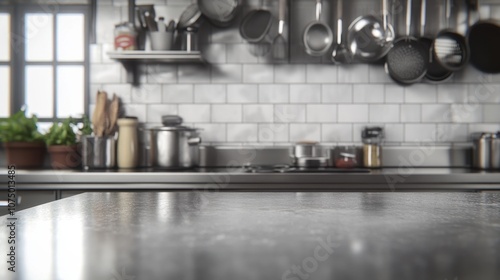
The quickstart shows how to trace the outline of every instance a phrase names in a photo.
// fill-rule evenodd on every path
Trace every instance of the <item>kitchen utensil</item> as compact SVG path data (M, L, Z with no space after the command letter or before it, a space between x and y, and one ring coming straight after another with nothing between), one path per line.
M199 129L182 126L182 118L175 116L164 116L162 119L164 126L146 129L150 134L151 143L150 144L153 167L171 169L177 169L192 168L199 165L199 145L201 142L198 132Z
M175 31L176 27L175 21L174 20L170 20L166 28L167 33L168 32L172 32L173 33Z
M352 59L350 51L347 48L343 43L343 15L343 0L337 0L337 44L334 46L331 59L335 63L346 63L351 62Z
M116 149L115 140L114 136L96 137L98 136L82 136L82 164L84 169L105 168L114 168L116 163Z
M333 38L333 34L329 26L324 23L320 21L321 12L322 8L322 0L316 0L316 20L308 24L305 29L303 36L303 41L305 48L306 53L312 56L321 56L325 54L330 48L332 44Z
M364 167L371 168L377 168L381 167L382 163L382 144L384 137L383 127L367 127L363 129L361 137L363 144L363 159Z
M272 54L274 61L280 61L287 60L288 56L288 45L286 40L283 34L284 30L286 15L287 0L279 0L279 18L278 35L274 38L273 43Z
M150 39L151 45L151 50L157 50L159 51L170 50L172 49L173 41L173 37L174 33L172 32L164 32L158 31L156 32L148 32L148 35Z
M146 29L148 28L146 19L145 15L146 11L153 19L156 17L156 13L154 7L154 5L148 4L146 5L137 5L136 4L135 9L137 16L137 18L139 22L142 29Z
M249 11L243 18L241 22L239 30L242 37L247 41L251 43L255 43L262 42L268 34L273 21L273 17L270 11L260 8L260 9ZM262 7L262 0L261 5Z
M420 21L421 27L420 29L421 35L419 39L429 53L429 60L425 77L428 81L433 82L442 82L447 80L452 77L454 72L446 69L439 63L433 50L433 45L434 39L425 36L426 18L427 10L427 0L422 0L421 5L421 17Z
M111 136L115 133L116 129L117 119L118 121L119 109L119 99L116 94L113 94L113 98L109 104L107 111L108 120L106 129L105 130L105 136Z
M301 168L312 168L327 167L329 162L329 158L325 157L301 157L297 159L296 166L297 166Z
M117 163L119 168L133 168L137 167L139 158L138 153L138 136L137 131L138 121L136 117L119 118L118 120L119 132L118 136L117 151Z
M189 52L191 51L195 51L199 50L198 43L198 30L195 26L191 26L186 28L182 31L182 35L181 50L184 50Z
M107 93L103 91L99 91L97 92L96 103L95 108L93 113L92 122L94 128L94 132L97 137L102 137L104 134L105 130L105 126L107 111L106 113L107 101Z
M355 58L363 62L373 62L377 61L383 57L388 53L392 46L395 36L393 25L389 23L388 8L389 10L388 0L382 0L382 18L376 17L372 15L362 16L358 18L349 26L347 38L347 45L350 51Z
M227 27L236 17L240 9L240 0L197 0L198 7L202 14L214 25L220 27Z
M154 32L159 31L158 28L157 22L155 20L154 16L148 11L144 12L145 20L147 27L150 32Z
M177 25L177 30L182 30L188 27L190 27L196 24L201 17L201 13L198 7L198 3L194 3L190 5L189 5L183 12L179 18Z
M483 72L493 74L500 73L500 20L489 19L487 20L480 20L470 27L467 37L470 49L470 60L472 65L477 69ZM478 1L470 0L468 1L468 10L473 10L475 14L478 7Z
M417 82L425 76L429 59L429 54L421 43L415 38L410 36L412 7L412 0L407 0L406 21L406 36L398 39L387 55L387 59L385 67L391 78L397 82L404 84L409 84Z
M466 65L469 59L469 49L467 41L465 37L450 28L450 23L452 5L451 0L445 0L446 21L447 29L440 31L436 37L433 44L433 52L438 62L446 69L450 71L457 71L463 69Z

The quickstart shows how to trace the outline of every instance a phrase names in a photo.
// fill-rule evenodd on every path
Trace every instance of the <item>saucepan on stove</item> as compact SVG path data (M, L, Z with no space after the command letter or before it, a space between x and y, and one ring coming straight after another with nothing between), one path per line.
M187 169L199 166L199 152L201 140L199 133L200 129L182 126L182 118L178 116L168 115L162 117L163 126L147 128L142 131L149 137L143 137L148 141L150 160L153 168L172 169Z
M330 165L330 162L328 154L328 149L326 149L317 142L311 141L302 141L297 143L291 148L291 152L290 156L292 160L293 165L300 167L309 168L326 167Z

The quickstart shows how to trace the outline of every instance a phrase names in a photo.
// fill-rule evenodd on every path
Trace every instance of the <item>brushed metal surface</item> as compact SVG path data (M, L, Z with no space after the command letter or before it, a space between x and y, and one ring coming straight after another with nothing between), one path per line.
M16 273L8 272L6 262L1 262L0 279L255 279L300 279L298 272L310 279L500 279L500 237L498 233L500 193L389 193L185 193L181 192L167 193L87 193L18 212L16 224ZM8 230L1 230L0 239L7 240ZM7 252L7 242L0 242L0 251ZM5 215L0 220L5 226L9 222Z

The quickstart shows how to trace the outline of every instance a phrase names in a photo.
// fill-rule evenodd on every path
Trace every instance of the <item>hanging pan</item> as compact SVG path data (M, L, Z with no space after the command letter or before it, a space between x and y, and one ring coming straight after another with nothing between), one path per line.
M441 66L450 71L457 71L463 69L469 61L469 49L467 41L465 37L450 28L449 25L451 14L452 4L451 0L445 0L446 21L447 29L440 31L436 37L433 44L433 52L437 60L441 65Z
M333 40L333 35L332 31L329 26L324 23L320 21L320 19L322 8L322 0L316 0L316 19L307 25L304 32L303 37L303 42L305 47L306 53L312 56L321 56L325 54L330 48L332 44Z
M388 52L385 66L388 73L392 79L401 84L411 84L419 81L426 75L429 58L429 54L424 45L420 41L415 38L410 36L412 5L412 0L407 0L406 23L406 36L401 38L397 39L390 51Z
M468 35L468 41L470 48L470 55L471 64L480 71L493 74L500 73L500 21L489 19L487 20L480 20L473 25L469 30ZM469 8L477 12L477 0L468 0Z
M421 26L420 30L421 34L420 40L425 47L429 54L429 60L427 70L425 77L427 81L435 83L447 81L451 77L452 77L454 72L450 71L445 68L438 62L433 50L433 45L434 39L429 37L425 37L426 16L427 8L427 0L422 0L421 7L421 15L420 22Z

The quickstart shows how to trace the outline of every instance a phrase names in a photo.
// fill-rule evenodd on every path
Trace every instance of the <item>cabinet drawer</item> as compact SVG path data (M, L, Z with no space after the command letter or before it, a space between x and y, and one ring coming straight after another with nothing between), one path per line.
M46 203L54 201L56 197L55 191L28 191L22 190L24 191L17 191L18 203L16 206L16 212L29 208L37 206ZM5 189L0 192L0 201L7 201L8 197L7 196L8 193ZM8 214L8 207L0 206L0 216Z

